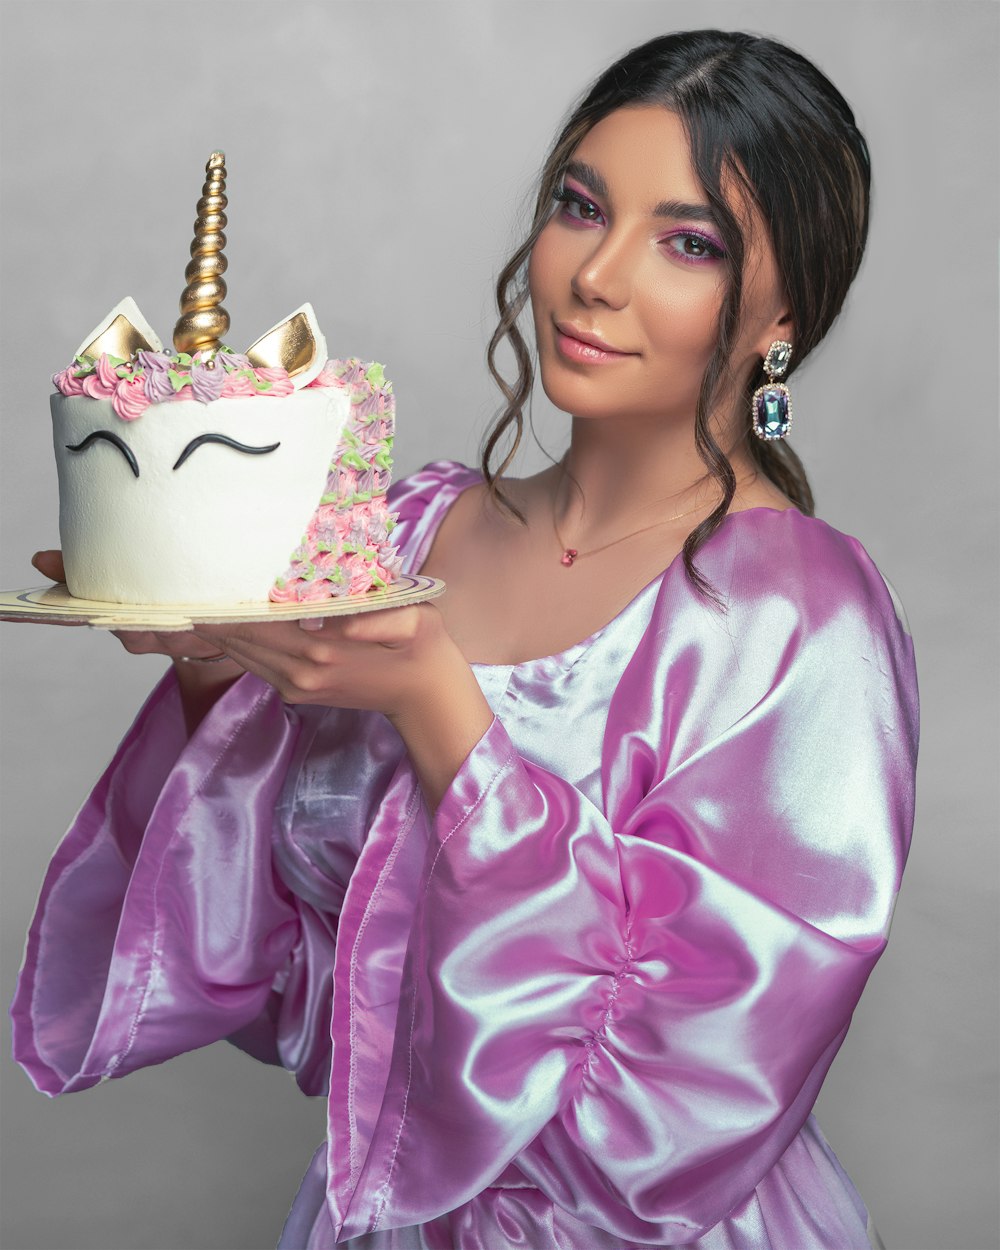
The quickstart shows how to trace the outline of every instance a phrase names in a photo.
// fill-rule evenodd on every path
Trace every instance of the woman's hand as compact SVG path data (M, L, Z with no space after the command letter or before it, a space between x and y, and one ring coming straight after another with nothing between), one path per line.
M492 722L492 713L465 658L447 632L439 612L431 603L418 606L291 622L198 625L195 634L271 684L287 702L380 711L390 719L405 742L430 806L435 808L467 756Z
M439 613L430 604L347 616L271 622L197 625L194 632L204 646L226 653L276 688L286 702L382 711L392 719L422 704L434 686L458 667L467 667L444 627Z
M61 550L56 549L39 550L32 556L31 561L32 566L51 581L62 584L66 580Z

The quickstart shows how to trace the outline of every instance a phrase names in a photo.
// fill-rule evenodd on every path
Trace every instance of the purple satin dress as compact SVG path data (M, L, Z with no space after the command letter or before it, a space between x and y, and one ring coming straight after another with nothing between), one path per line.
M13 1010L16 1055L38 1087L51 1094L80 1089L222 1038L295 1072L304 1091L329 1094L329 1135L306 1176L280 1241L285 1250L445 1250L591 1250L683 1246L707 1250L868 1250L867 1211L809 1114L887 934L911 827L917 716L912 648L885 583L859 543L796 511L752 510L730 516L700 553L699 566L729 605L724 615L697 595L677 560L603 629L554 657L474 668L496 716L431 819L398 736L380 714L285 706L270 687L248 675L229 690L188 743L172 677L158 686L53 860L42 893ZM453 464L432 465L394 490L408 567L418 569L449 506L479 475Z

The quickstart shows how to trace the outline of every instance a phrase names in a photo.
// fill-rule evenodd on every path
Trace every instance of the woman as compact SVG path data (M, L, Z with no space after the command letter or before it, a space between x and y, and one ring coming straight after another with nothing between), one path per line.
M911 648L886 585L860 546L814 518L807 479L786 443L786 377L830 328L861 260L867 226L868 154L846 103L809 62L768 39L690 31L650 42L609 68L571 116L544 169L533 230L499 279L500 324L490 354L509 341L520 371L488 444L483 473L436 463L395 489L408 565L447 580L440 605L316 623L202 628L187 636L124 635L129 651L161 651L175 659L55 859L44 889L15 1006L17 1055L47 1092L81 1088L223 1037L294 1072L306 1092L330 1091L329 1137L308 1171L280 1242L283 1247L571 1247L674 1246L849 1250L878 1243L863 1204L808 1114L886 936L911 824L917 705ZM565 458L533 479L509 480L489 460L512 429L515 444L531 386L530 354L516 324L529 294L543 388L573 420Z

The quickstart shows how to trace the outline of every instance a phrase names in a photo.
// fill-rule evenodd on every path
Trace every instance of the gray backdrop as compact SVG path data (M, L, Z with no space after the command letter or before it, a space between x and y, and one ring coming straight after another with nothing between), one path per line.
M717 25L774 34L814 57L853 102L875 156L875 212L870 251L844 320L794 385L797 445L811 471L823 517L862 539L907 603L919 654L924 714L917 837L892 937L819 1104L821 1124L870 1203L890 1250L985 1250L996 1245L996 603L996 9L992 3L746 2L272 3L8 0L2 6L3 545L0 586L37 585L27 555L58 540L47 409L48 379L107 308L131 293L164 339L170 339L204 160L222 146L229 164L231 343L239 349L306 298L312 300L334 351L384 359L400 396L399 471L441 455L470 459L495 402L482 360L492 321L490 286L522 218L521 207L550 138L571 99L617 53L668 28ZM5 1056L2 1093L3 1245L7 1250L272 1247L298 1179L322 1133L322 1104L303 1100L289 1078L221 1045L66 1100L46 1101ZM3 625L3 999L10 1000L25 930L46 859L163 663L131 658L99 632ZM566 419L535 405L541 440L558 451Z

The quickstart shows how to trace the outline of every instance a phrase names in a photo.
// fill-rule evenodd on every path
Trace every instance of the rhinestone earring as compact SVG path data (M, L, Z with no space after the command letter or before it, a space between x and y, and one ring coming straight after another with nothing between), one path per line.
M751 422L754 435L763 440L770 441L784 438L788 434L792 421L791 397L787 385L774 380L786 374L792 352L792 345L785 341L778 340L771 343L762 366L768 377L768 381L754 392L751 407Z

